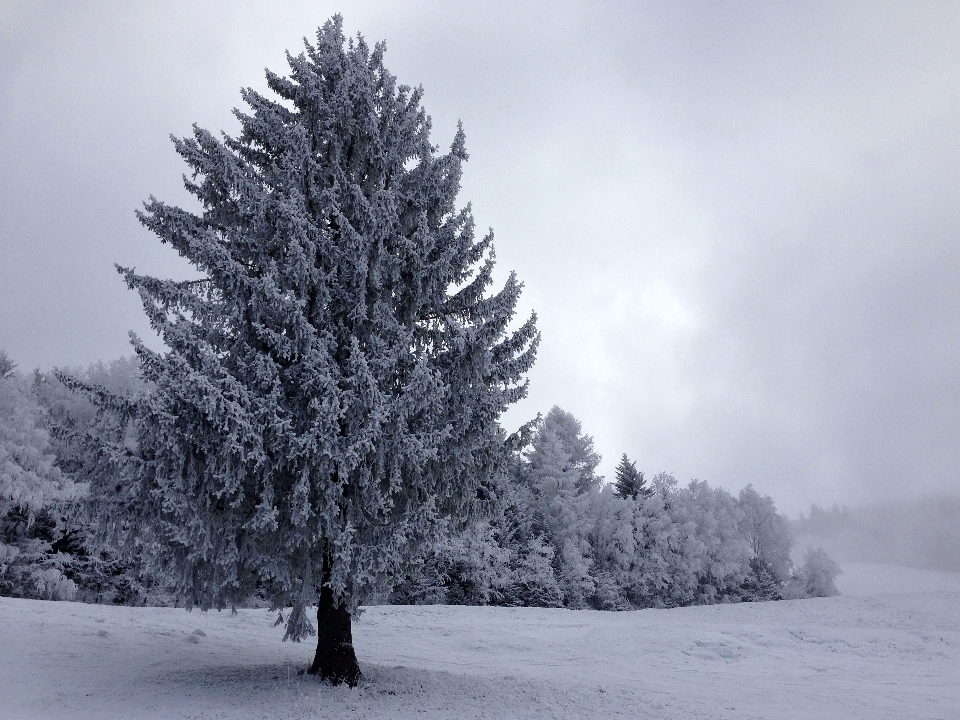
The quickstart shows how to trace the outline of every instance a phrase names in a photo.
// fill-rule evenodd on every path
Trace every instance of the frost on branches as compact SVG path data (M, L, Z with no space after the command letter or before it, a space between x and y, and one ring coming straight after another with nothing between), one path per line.
M319 644L311 672L353 685L360 675L351 643L350 614L364 599L390 585L444 517L464 515L477 495L478 485L503 462L505 439L497 418L527 392L524 375L533 363L538 336L532 315L516 332L509 329L521 288L512 273L502 289L490 294L494 262L491 235L476 239L470 209L455 206L466 149L459 128L446 155L430 143L430 120L421 105L422 90L399 85L383 64L384 46L345 38L339 16L326 23L302 55L289 56L290 77L266 72L275 100L246 88L239 136L220 139L202 128L173 143L192 171L185 186L203 205L199 214L151 198L138 218L200 271L202 279L183 282L158 279L120 268L168 349L160 354L133 338L151 392L136 406L137 441L122 490L131 531L144 554L171 577L190 605L216 609L241 602L257 589L278 607L293 606L286 620L286 637L296 640L315 632L304 609L318 601Z

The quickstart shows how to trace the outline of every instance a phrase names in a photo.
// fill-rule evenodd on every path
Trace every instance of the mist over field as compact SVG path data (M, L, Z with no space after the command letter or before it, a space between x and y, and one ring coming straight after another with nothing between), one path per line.
M795 554L799 555L807 546L821 546L835 559L841 562L884 563L951 572L960 572L960 496L941 494L908 501L880 503L858 507L834 506L827 510L814 505L809 513L792 522Z

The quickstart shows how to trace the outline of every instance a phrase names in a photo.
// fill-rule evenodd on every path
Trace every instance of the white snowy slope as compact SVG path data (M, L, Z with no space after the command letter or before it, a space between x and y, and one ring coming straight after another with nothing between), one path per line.
M438 606L369 608L354 624L355 640L366 680L359 689L332 688L297 674L311 657L311 645L283 643L266 610L190 614L178 609L113 607L0 598L0 718L76 718L137 720L143 718L549 718L864 718L960 718L960 592L941 591L615 613L607 612Z

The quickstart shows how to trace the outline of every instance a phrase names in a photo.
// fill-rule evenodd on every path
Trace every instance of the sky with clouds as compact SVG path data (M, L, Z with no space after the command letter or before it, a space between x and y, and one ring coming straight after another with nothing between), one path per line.
M137 224L133 212L148 195L185 203L180 164L167 136L188 134L192 123L232 133L241 86L264 89L263 67L284 71L285 57L333 13L341 12L348 32L387 42L386 64L404 83L423 86L437 144L446 147L462 119L470 151L460 199L471 202L479 228L494 227L501 281L512 268L525 283L522 313L536 309L543 339L528 398L504 419L512 426L557 404L574 413L594 437L607 477L624 451L649 473L663 470L735 489L751 482L793 514L813 502L857 504L934 492L960 493L960 38L960 7L954 3L274 2L0 2L0 345L24 368L83 364L128 354L127 331L150 332L137 300L112 269L115 262L163 276L184 276L190 269Z

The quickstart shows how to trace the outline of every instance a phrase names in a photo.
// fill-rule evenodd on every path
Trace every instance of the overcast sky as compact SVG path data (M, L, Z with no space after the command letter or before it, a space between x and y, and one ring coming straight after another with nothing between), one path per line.
M126 332L150 333L141 308L113 270L114 261L164 276L186 274L179 258L137 225L133 212L148 195L182 203L181 164L167 136L189 134L191 123L232 133L240 86L264 87L263 67L285 72L284 50L295 52L328 16L341 11L348 31L387 42L386 66L404 83L423 86L437 144L447 147L461 118L470 150L460 200L472 201L478 226L494 228L501 281L512 268L526 285L522 311L537 310L543 339L528 398L505 419L512 426L556 404L574 413L594 438L608 478L623 451L648 472L671 471L683 482L694 477L735 490L750 482L793 514L815 502L855 504L960 488L960 5L953 3L763 3L221 2L0 2L0 345L24 368L83 364L130 353Z

